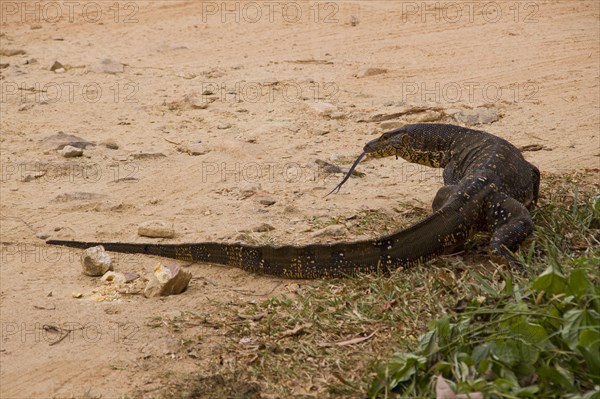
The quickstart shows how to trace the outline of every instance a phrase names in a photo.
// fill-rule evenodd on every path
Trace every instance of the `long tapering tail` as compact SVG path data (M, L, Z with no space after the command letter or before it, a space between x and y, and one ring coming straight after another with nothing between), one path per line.
M454 209L441 209L415 225L378 239L328 244L312 244L304 246L257 246L242 244L210 243L193 243L171 244L148 243L86 242L79 241L49 240L47 244L81 248L86 248L101 245L108 251L154 255L186 261L195 261L220 264L238 267L250 272L290 278L312 279L317 278L340 277L365 273L381 272L386 273L393 269L427 261L467 238L469 224L465 217Z

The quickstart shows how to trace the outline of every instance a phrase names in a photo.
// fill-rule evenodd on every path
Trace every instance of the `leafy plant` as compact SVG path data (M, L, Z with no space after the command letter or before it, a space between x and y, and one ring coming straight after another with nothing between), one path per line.
M380 366L369 390L369 398L388 397L395 392L404 397L433 395L435 375L440 375L447 379L455 393L483 392L486 396L507 398L530 397L600 398L600 299L599 274L600 256L578 258L572 261L573 270L566 276L555 264L550 266L523 290L509 280L502 292L486 290L490 296L483 301L471 300L465 308L451 315L445 314L431 323L429 331L421 336L418 350L414 353L397 353L387 362Z

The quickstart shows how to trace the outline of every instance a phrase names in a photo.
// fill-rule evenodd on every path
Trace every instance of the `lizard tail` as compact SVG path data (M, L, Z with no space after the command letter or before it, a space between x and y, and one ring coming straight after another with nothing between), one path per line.
M177 248L178 244L157 244L151 243L147 244L137 243L86 242L82 241L52 240L47 240L45 244L64 246L68 247L85 249L96 246L102 245L105 250L114 252L136 254L140 254L155 255L170 258L177 259Z

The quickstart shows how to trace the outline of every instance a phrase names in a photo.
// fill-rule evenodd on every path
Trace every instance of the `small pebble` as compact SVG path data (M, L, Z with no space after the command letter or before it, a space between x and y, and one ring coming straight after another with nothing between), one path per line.
M318 115L323 116L330 116L334 113L337 112L337 107L330 103L322 102L317 102L313 104L312 103L312 108L315 110Z
M45 175L47 173L44 171L41 171L37 172L28 172L23 175L21 179L22 182L29 182L39 178Z
M66 145L61 149L56 152L60 153L63 157L68 158L70 158L79 157L83 155L83 151L81 148L70 146L72 145Z
M119 149L119 144L118 146L117 142L112 139L107 139L100 143L100 144L109 149L115 150Z
M127 280L124 274L119 272L109 271L107 271L101 278L100 280L106 283L124 284Z
M357 74L357 77L361 78L373 76L383 74L388 72L388 70L384 68L366 68Z
M62 69L64 73L65 67L59 62L57 61L56 60L50 68L51 73L52 72L56 72L57 70Z
M273 199L269 198L264 198L259 200L259 203L266 206L270 206L275 204L277 202Z
M454 116L455 120L463 124L468 126L484 124L489 124L498 121L500 117L499 113L497 109L493 108L480 107L475 109L469 110L464 110L457 112Z
M158 220L154 220L141 223L138 227L138 235L140 236L156 238L174 238L175 234L172 223L167 222Z
M275 228L269 224L265 223L263 223L253 228L252 229L253 232L266 232L274 230Z
M41 231L35 234L36 237L43 240L47 239L50 235L47 232Z

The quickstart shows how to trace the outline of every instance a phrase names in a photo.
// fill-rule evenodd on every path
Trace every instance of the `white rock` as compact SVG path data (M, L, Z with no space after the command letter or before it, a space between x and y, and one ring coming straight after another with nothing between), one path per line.
M160 238L173 238L175 234L172 224L164 221L156 220L141 223L138 227L138 235L147 237Z
M79 157L83 155L83 150L80 148L69 145L66 145L61 149L56 152L60 153L63 157L68 158Z
M112 270L112 260L105 250L103 246L95 246L85 250L81 257L81 261L83 273L90 276L102 276L108 271Z
M322 102L317 102L312 104L312 107L318 115L323 116L327 116L329 117L334 113L338 111L337 107L330 103Z
M177 265L171 265L165 266L159 263L155 266L153 274L149 276L149 280L145 289L144 294L147 298L161 296L175 295L185 291L188 286L192 276L192 274L182 269Z
M454 117L459 123L462 123L468 126L483 124L487 124L492 123L499 120L499 114L497 110L493 108L480 107L472 110L463 110L455 114Z
M48 233L44 231L40 231L36 233L35 236L40 239L46 239L50 236L49 233Z

